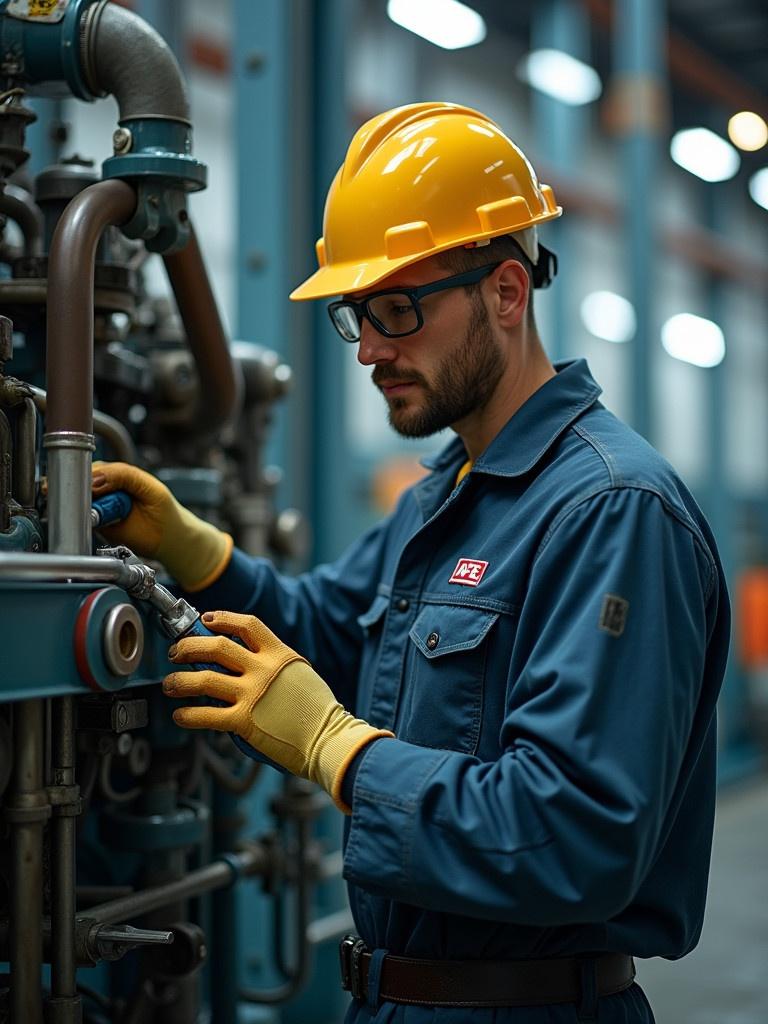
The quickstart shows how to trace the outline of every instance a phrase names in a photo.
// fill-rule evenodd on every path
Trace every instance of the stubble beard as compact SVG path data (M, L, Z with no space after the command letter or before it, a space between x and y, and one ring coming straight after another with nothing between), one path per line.
M421 374L405 373L404 378L418 383L422 390L423 404L420 408L408 411L408 399L395 397L389 401L388 418L390 426L403 437L416 438L428 437L456 423L487 404L498 384L504 370L503 355L493 336L486 309L481 300L473 298L473 311L464 340L456 352L439 364L433 384L429 384ZM392 378L392 372L388 370L387 376Z

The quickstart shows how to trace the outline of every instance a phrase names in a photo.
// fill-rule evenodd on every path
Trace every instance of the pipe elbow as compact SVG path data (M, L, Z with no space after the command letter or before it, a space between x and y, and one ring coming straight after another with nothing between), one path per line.
M87 9L83 17L81 53L84 75L94 95L113 95L118 103L121 122L132 119L165 117L189 122L189 104L185 81L175 56L165 41L148 23L127 9L103 0Z

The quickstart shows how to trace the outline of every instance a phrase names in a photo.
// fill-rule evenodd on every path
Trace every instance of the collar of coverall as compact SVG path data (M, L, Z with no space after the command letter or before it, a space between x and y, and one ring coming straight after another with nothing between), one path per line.
M554 363L557 374L536 391L515 413L473 465L472 473L481 472L499 476L519 476L530 470L545 454L556 439L574 420L595 403L602 391L590 372L585 359ZM441 470L457 462L466 462L466 451L460 438L456 437L439 454L422 459L421 463L426 469Z

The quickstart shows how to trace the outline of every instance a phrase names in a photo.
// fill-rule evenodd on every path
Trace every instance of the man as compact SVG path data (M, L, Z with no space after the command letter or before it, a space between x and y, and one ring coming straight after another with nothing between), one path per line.
M715 706L726 658L730 622L727 594L712 534L689 493L662 457L600 405L598 388L581 360L553 368L540 344L532 309L532 286L548 284L555 260L537 241L536 225L560 215L550 189L540 186L522 153L483 114L446 103L405 106L372 119L357 132L328 195L318 271L292 294L296 300L337 295L330 316L386 398L391 425L404 436L424 436L450 425L457 436L431 464L432 473L403 495L394 513L334 563L291 580L235 550L228 537L182 510L158 482L130 466L103 466L95 479L97 493L124 486L134 493L135 511L114 537L163 562L204 608L217 609L207 623L220 637L181 640L171 654L182 669L165 679L164 691L178 697L206 694L227 702L224 708L186 706L174 714L180 725L233 730L269 760L322 784L348 816L344 868L360 939L343 943L344 980L354 996L347 1021L490 1022L652 1022L652 1013L633 977L632 956L681 957L696 944L702 923L713 820L715 769ZM233 674L182 671L190 662L216 662Z

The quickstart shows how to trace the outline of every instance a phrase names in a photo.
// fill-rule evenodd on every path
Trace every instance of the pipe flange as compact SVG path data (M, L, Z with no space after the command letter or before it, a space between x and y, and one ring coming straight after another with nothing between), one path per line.
M108 587L92 592L83 602L77 616L73 637L75 660L79 674L85 683L96 692L115 691L124 687L131 675L139 668L144 646L144 631L143 622L134 606L128 603L124 591L116 587Z

